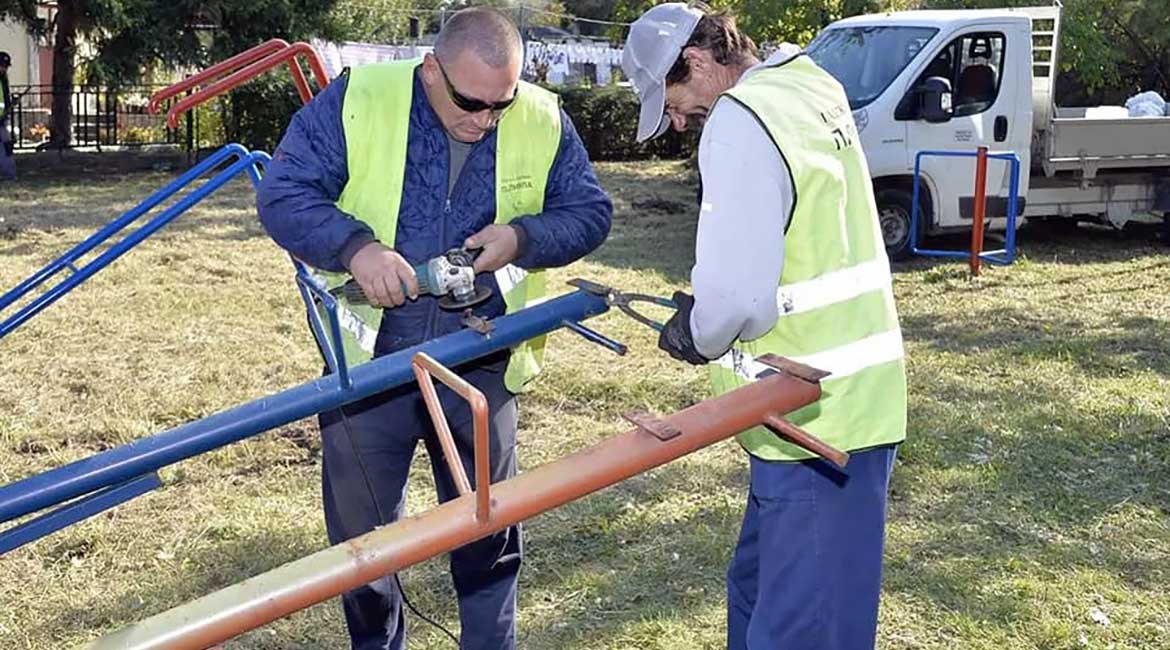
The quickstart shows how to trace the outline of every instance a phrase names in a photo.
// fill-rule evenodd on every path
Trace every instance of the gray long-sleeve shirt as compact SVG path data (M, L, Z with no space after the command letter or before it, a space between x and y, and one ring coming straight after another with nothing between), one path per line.
M692 335L697 350L711 360L722 356L736 340L751 340L767 334L778 318L777 292L784 259L784 232L794 199L794 189L787 165L762 125L752 113L734 100L720 99L710 113L700 139L698 159L703 188L696 244L696 261L691 274L695 303L691 316ZM740 83L761 67L778 64L800 52L797 46L784 45L762 64L748 70L740 77Z

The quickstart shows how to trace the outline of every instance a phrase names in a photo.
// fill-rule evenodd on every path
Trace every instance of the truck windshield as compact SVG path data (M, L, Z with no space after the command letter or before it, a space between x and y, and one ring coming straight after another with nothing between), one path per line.
M844 87L852 110L856 110L870 103L880 95L937 32L937 28L901 26L865 26L832 28L822 31L805 50L816 63L836 78Z

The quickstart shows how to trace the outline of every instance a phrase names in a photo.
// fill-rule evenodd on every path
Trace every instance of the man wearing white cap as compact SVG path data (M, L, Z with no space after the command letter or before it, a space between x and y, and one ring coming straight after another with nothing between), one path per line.
M722 393L772 372L755 358L771 352L829 371L820 401L790 415L789 419L831 445L852 452L844 473L758 427L738 436L750 459L750 491L740 538L728 572L728 649L849 650L875 646L888 484L897 446L906 436L906 392L903 345L868 171L845 94L839 83L790 44L761 63L755 44L738 30L732 17L697 4L667 3L650 9L630 27L622 67L641 97L638 141L654 138L667 130L701 129L699 158L702 192L692 283L694 296L676 292L679 309L660 336L659 346L681 361L709 365L715 392Z

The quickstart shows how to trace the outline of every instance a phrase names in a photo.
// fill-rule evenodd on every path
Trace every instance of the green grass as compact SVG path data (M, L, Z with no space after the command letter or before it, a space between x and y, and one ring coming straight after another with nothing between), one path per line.
M1025 234L1022 261L971 281L960 264L919 262L899 267L894 281L907 344L911 394L910 432L894 473L880 634L882 648L1062 649L1170 647L1170 303L1170 258L1165 250L1085 229L1048 239ZM240 182L203 204L0 343L0 484L15 480L310 379L320 370L285 258L255 222L250 187ZM319 501L320 448L314 422L304 421L163 470L164 488L0 558L0 649L66 648L307 554L326 545ZM746 458L733 443L722 444L530 521L519 614L521 647L539 649L720 648L724 637L723 573L739 527L746 483ZM635 407L670 413L705 396L704 376L655 350L651 333L616 313L592 321L594 327L632 346L622 359L565 331L554 335L547 374L522 407L521 462L531 468L625 429L618 415ZM665 294L687 283L694 230L694 187L677 164L605 164L598 167L617 204L613 236L591 259L555 273L556 282L578 275L631 290ZM0 186L0 288L15 283L171 178L148 174L83 181L35 180ZM343 648L345 635L338 605L329 601L226 644L231 649ZM419 608L455 629L454 598L443 559L406 571L406 591ZM425 454L420 447L410 491L410 511L421 511L435 501ZM451 648L445 637L411 617L412 648Z

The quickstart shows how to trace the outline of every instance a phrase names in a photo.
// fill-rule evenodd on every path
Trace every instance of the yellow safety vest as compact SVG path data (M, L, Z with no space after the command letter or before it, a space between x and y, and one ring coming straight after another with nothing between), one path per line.
M785 235L785 258L778 291L779 317L773 329L757 340L737 343L726 355L711 364L710 375L717 394L753 381L768 369L754 359L765 353L777 354L834 373L823 381L822 399L789 415L787 419L839 449L854 450L903 441L906 429L906 385L903 344L893 296L889 264L883 245L869 172L845 93L838 82L804 55L758 71L725 93L721 101L737 101L755 115L776 144L793 177L794 203ZM801 460L811 455L760 427L741 434L738 441L751 453L767 460Z
M380 243L393 247L402 193L415 70L420 63L419 59L361 66L351 70L344 100L343 121L347 147L348 181L337 203L338 208L369 225ZM496 224L505 224L519 216L543 212L545 188L561 139L560 101L553 93L521 81L516 101L502 116L497 128L496 157ZM354 365L371 359L384 310L366 305L353 305L340 298L339 311L347 361ZM511 264L495 273L509 314L546 298L547 282L544 271L526 272ZM547 337L540 337L514 347L505 376L505 384L512 392L521 392L539 372ZM346 274L323 273L328 288L339 286L349 278Z

